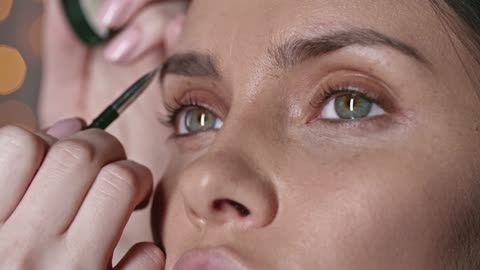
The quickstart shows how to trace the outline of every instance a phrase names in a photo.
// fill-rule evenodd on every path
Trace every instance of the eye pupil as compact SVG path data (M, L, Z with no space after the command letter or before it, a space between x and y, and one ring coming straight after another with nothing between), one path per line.
M204 110L196 108L189 111L188 111L186 116L185 119L185 126L188 131L189 132L193 133L198 132L205 131L214 127L216 121L215 116L211 113L205 110Z
M349 93L335 97L335 110L338 115L341 119L356 119L363 118L367 117L370 113L372 109L374 103L367 98L361 95L354 93Z

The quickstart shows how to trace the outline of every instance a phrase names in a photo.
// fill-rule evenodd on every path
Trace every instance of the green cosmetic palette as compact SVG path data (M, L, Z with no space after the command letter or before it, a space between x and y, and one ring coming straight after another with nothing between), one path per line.
M117 31L113 31L110 29L102 27L97 23L96 17L102 4L103 0L62 0L62 2L64 13L73 31L80 40L89 46L94 46L110 39L115 35Z

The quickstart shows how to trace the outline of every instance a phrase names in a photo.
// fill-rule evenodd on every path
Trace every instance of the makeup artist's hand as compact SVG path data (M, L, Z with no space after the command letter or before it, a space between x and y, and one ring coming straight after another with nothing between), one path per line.
M59 0L47 0L45 4L43 78L39 107L41 126L48 126L63 118L74 117L82 117L89 122L120 94L127 87L142 75L163 61L166 53L173 49L175 41L182 27L182 23L188 0L167 1L163 0L123 0L103 1L114 5L123 3L126 7L112 9L122 11L116 16L110 16L113 12L108 12L104 21L124 29L115 39L104 45L92 49L85 46L73 35L63 15ZM147 166L152 170L155 179L159 179L167 162L168 152L163 143L169 131L157 122L157 111L161 102L158 84L152 83L151 89L147 90L108 130L122 142L129 156ZM149 213L148 209L134 214L126 228L115 255L117 259L135 242L151 240Z
M128 219L136 207L145 202L152 190L152 176L150 170L135 162L128 160L121 144L116 138L101 130L89 130L77 132L83 127L79 120L65 120L49 129L46 134L30 132L17 127L7 126L0 129L0 210L0 269L65 269L112 270L112 253ZM164 268L164 256L161 250L153 244L143 243L134 246L113 270L158 270Z

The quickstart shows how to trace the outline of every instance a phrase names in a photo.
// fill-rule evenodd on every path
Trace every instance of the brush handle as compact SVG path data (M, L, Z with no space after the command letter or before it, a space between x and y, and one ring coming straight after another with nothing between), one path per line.
M112 122L118 118L119 114L113 107L110 106L102 112L96 119L94 119L92 123L84 129L91 129L93 128L105 130Z

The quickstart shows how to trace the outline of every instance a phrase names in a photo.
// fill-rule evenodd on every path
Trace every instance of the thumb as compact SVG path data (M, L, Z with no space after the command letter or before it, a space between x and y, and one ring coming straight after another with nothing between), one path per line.
M160 248L156 246L152 243L140 243L133 246L127 253L114 269L115 270L155 270L164 269L165 263L165 257L163 253Z
M72 119L68 119L62 120L58 122L51 127L47 129L45 133L48 135L57 139L63 139L68 137L82 130L86 125L84 121L80 119L76 118L70 118Z

